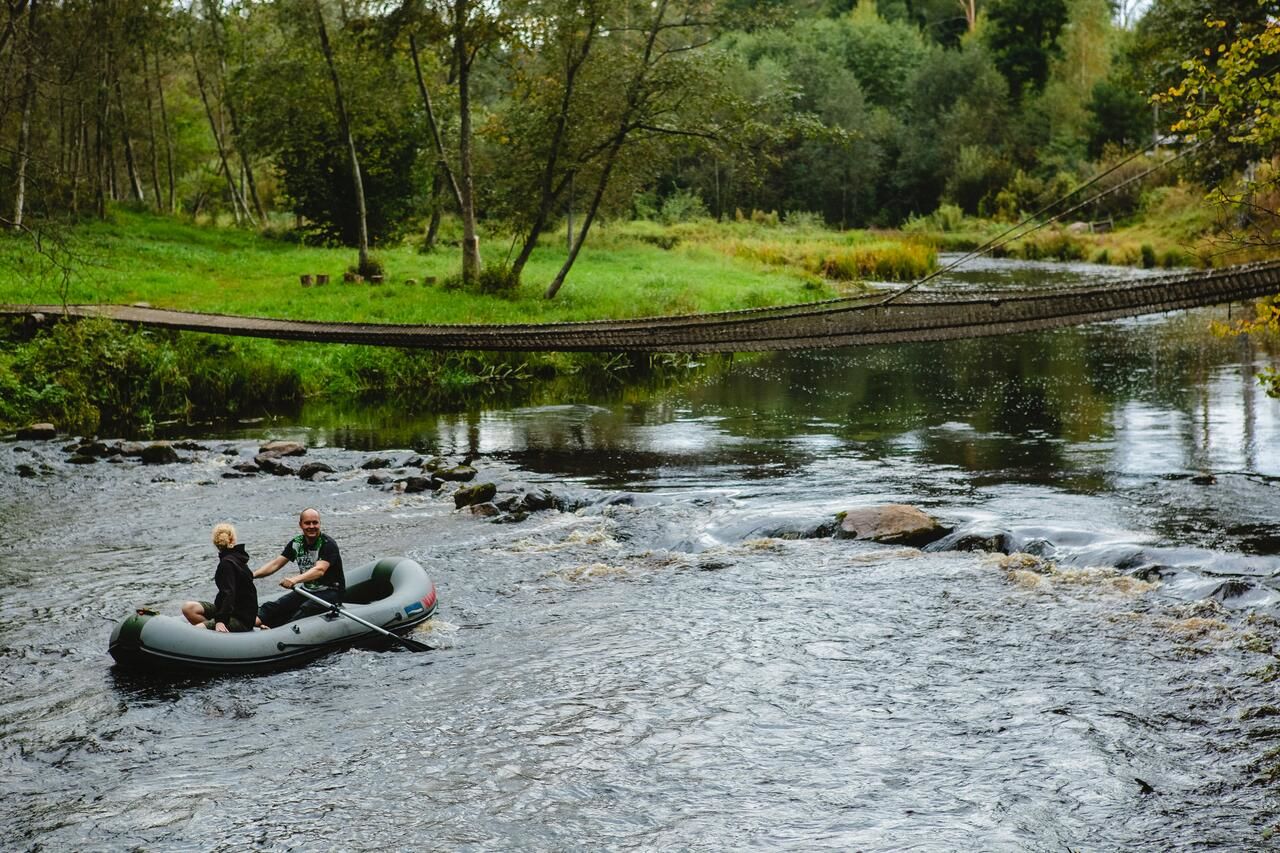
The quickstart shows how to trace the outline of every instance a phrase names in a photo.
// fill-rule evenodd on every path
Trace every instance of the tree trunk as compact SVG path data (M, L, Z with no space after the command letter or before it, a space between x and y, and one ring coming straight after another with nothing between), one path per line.
M193 41L189 44L199 92L219 155L221 167L224 174L232 202L234 216L237 226L241 221L241 210L247 208L237 189L234 175L230 169L224 143L208 96L206 83Z
M596 216L607 188L609 179L623 145L625 138L621 133L615 139L600 174L590 205L585 213L580 231L564 263L544 294L544 298L553 299L564 282L577 257Z
M7 25L0 32L0 52L2 52L7 45L9 40L16 34L16 20L21 17L25 10L26 0L11 0L7 4L9 8L9 13Z
M159 169L159 157L155 125L154 106L150 76L145 43L140 46L143 85L146 95L147 128L149 152L149 165L156 212L161 212L163 208L163 194L160 182Z
M469 284L476 280L481 269L481 259L474 207L474 181L471 150L472 142L472 123L469 84L471 61L466 36L466 24L468 0L455 0L454 11L455 36L454 41L455 58L458 68L459 114L460 122L460 167L461 171L460 200L460 212L463 227L462 276L464 284Z
M232 137L242 166L246 187L260 226L266 227L267 223L267 215L259 195L249 155L245 148L236 112L230 98L226 102L231 123Z
M442 196L444 180L438 170L433 177L433 182L431 194L431 213L425 235L423 249L427 252L434 251L442 219Z
M135 199L140 202L146 200L137 166L134 150L128 124L127 115L123 95L123 88L118 76L115 81L115 88L126 169L131 191Z
M73 213L79 214L79 194L82 174L87 174L88 170L89 134L88 122L85 116L85 106L83 100L79 100L77 104L75 134L75 140L71 153L71 196L70 205Z
M449 187L459 208L462 206L461 193L455 176L448 162L429 92L425 84L419 61L419 53L415 37L411 33L410 38L411 52L417 81L428 119L433 145L436 151L438 168L433 179L433 198L438 196L440 182L442 178L447 181Z
M592 17L586 24L586 30L579 52L570 59L566 70L565 85L549 151L541 179L538 206L519 253L511 268L513 278L518 281L521 273L536 246L538 238L546 226L560 189L555 187L555 174L560 158L560 151L566 136L577 74L589 55L599 23L598 18ZM569 212L569 252L573 251L572 207Z
M363 273L369 267L369 255L366 206L357 153L344 101L339 77L336 68L321 9L318 0L312 0L319 32L321 46L331 77L341 131L346 142L357 205L358 221L358 269Z
M258 193L254 174L250 164L250 154L246 149L234 99L228 92L227 87L226 57L229 43L225 21L217 4L211 0L205 0L206 14L210 21L213 34L218 46L218 69L220 76L217 82L221 97L221 102L226 108L230 124L231 138L241 165L241 172L243 177L240 195L243 201L247 192L248 200L252 202L258 223L262 226L267 225L267 216ZM247 202L245 210L247 216L254 216L249 212Z
M654 61L654 53L659 33L663 29L668 0L657 0L653 6L654 17L646 37L642 60L634 78L629 83L625 109L619 119L617 128L610 142L591 202L585 214L579 235L560 270L545 292L543 297L550 299L554 297L563 284L577 257L598 212L614 167L631 131L633 118L643 98L642 89L644 80Z
M99 81L96 109L96 122L94 144L95 213L101 219L105 220L107 212L108 178L109 168L108 159L110 155L107 137L108 131L107 127L109 102L107 95L108 74L104 63Z
M30 160L30 134L31 116L36 99L35 64L38 53L35 43L37 10L35 0L33 0L28 14L27 23L28 47L23 82L22 100L16 160L16 171L14 209L11 226L14 230L22 228L25 204L27 168Z
M168 116L160 65L159 50L154 55L155 78L162 129L164 135L166 152L167 190L167 206L170 214L177 214L176 197L176 174L174 162L174 145Z

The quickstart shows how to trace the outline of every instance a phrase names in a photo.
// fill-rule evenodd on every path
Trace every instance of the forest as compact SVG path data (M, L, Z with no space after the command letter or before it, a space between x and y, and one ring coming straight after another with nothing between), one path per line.
M0 33L0 219L9 230L36 236L44 224L106 217L113 205L129 205L201 221L227 221L307 243L354 247L363 272L376 267L370 248L411 239L428 252L446 243L461 250L462 279L472 281L486 270L517 283L537 242L567 232L567 257L545 292L553 297L595 224L609 219L778 218L844 228L892 228L941 210L1008 222L1034 212L1089 181L1111 190L1075 217L1112 222L1135 216L1163 195L1190 192L1269 213L1275 68L1278 3L1253 0L856 0L505 0L483 3L472 0L189 0L6 0ZM1196 139L1232 143L1188 151Z

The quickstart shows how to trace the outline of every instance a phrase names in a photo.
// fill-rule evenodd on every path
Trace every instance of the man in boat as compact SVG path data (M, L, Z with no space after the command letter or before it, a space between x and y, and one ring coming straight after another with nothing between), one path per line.
M336 541L321 532L319 512L313 508L307 508L299 515L299 526L302 532L285 544L282 553L253 572L254 579L271 575L290 562L294 562L300 572L283 579L279 584L290 592L276 600L263 603L258 610L258 621L262 627L274 628L296 619L322 612L322 608L293 590L298 583L309 592L333 604L341 604L345 586L342 561Z

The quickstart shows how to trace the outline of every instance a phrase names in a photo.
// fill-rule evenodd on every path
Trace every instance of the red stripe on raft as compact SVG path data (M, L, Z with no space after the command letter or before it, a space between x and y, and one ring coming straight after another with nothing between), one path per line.
M435 591L434 584L428 594L421 600L421 604L429 611L435 606L437 598L436 589Z

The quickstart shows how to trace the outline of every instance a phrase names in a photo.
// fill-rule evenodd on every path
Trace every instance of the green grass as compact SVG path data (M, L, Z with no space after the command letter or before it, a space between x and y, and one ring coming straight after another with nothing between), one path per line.
M86 223L65 231L62 243L48 242L73 261L66 281L20 236L0 237L0 303L132 303L205 312L304 319L410 323L509 323L614 318L721 310L809 301L830 297L846 290L808 270L803 253L794 267L740 257L708 236L764 243L770 236L736 235L757 225L703 225L701 231L673 228L659 239L646 224L604 227L594 230L562 290L552 301L541 295L564 260L563 239L546 239L532 257L519 288L510 294L490 295L442 286L459 268L458 250L449 246L427 255L407 245L379 248L375 253L387 271L384 285L343 285L341 276L356 260L352 249L307 247L236 229L202 227L152 215L119 209L107 222ZM510 241L493 239L483 246L486 263L502 263ZM810 245L847 245L849 238L827 231L804 236ZM299 275L328 273L329 285L302 288ZM800 238L775 225L771 239L793 242ZM874 251L893 252L896 246L887 243Z

